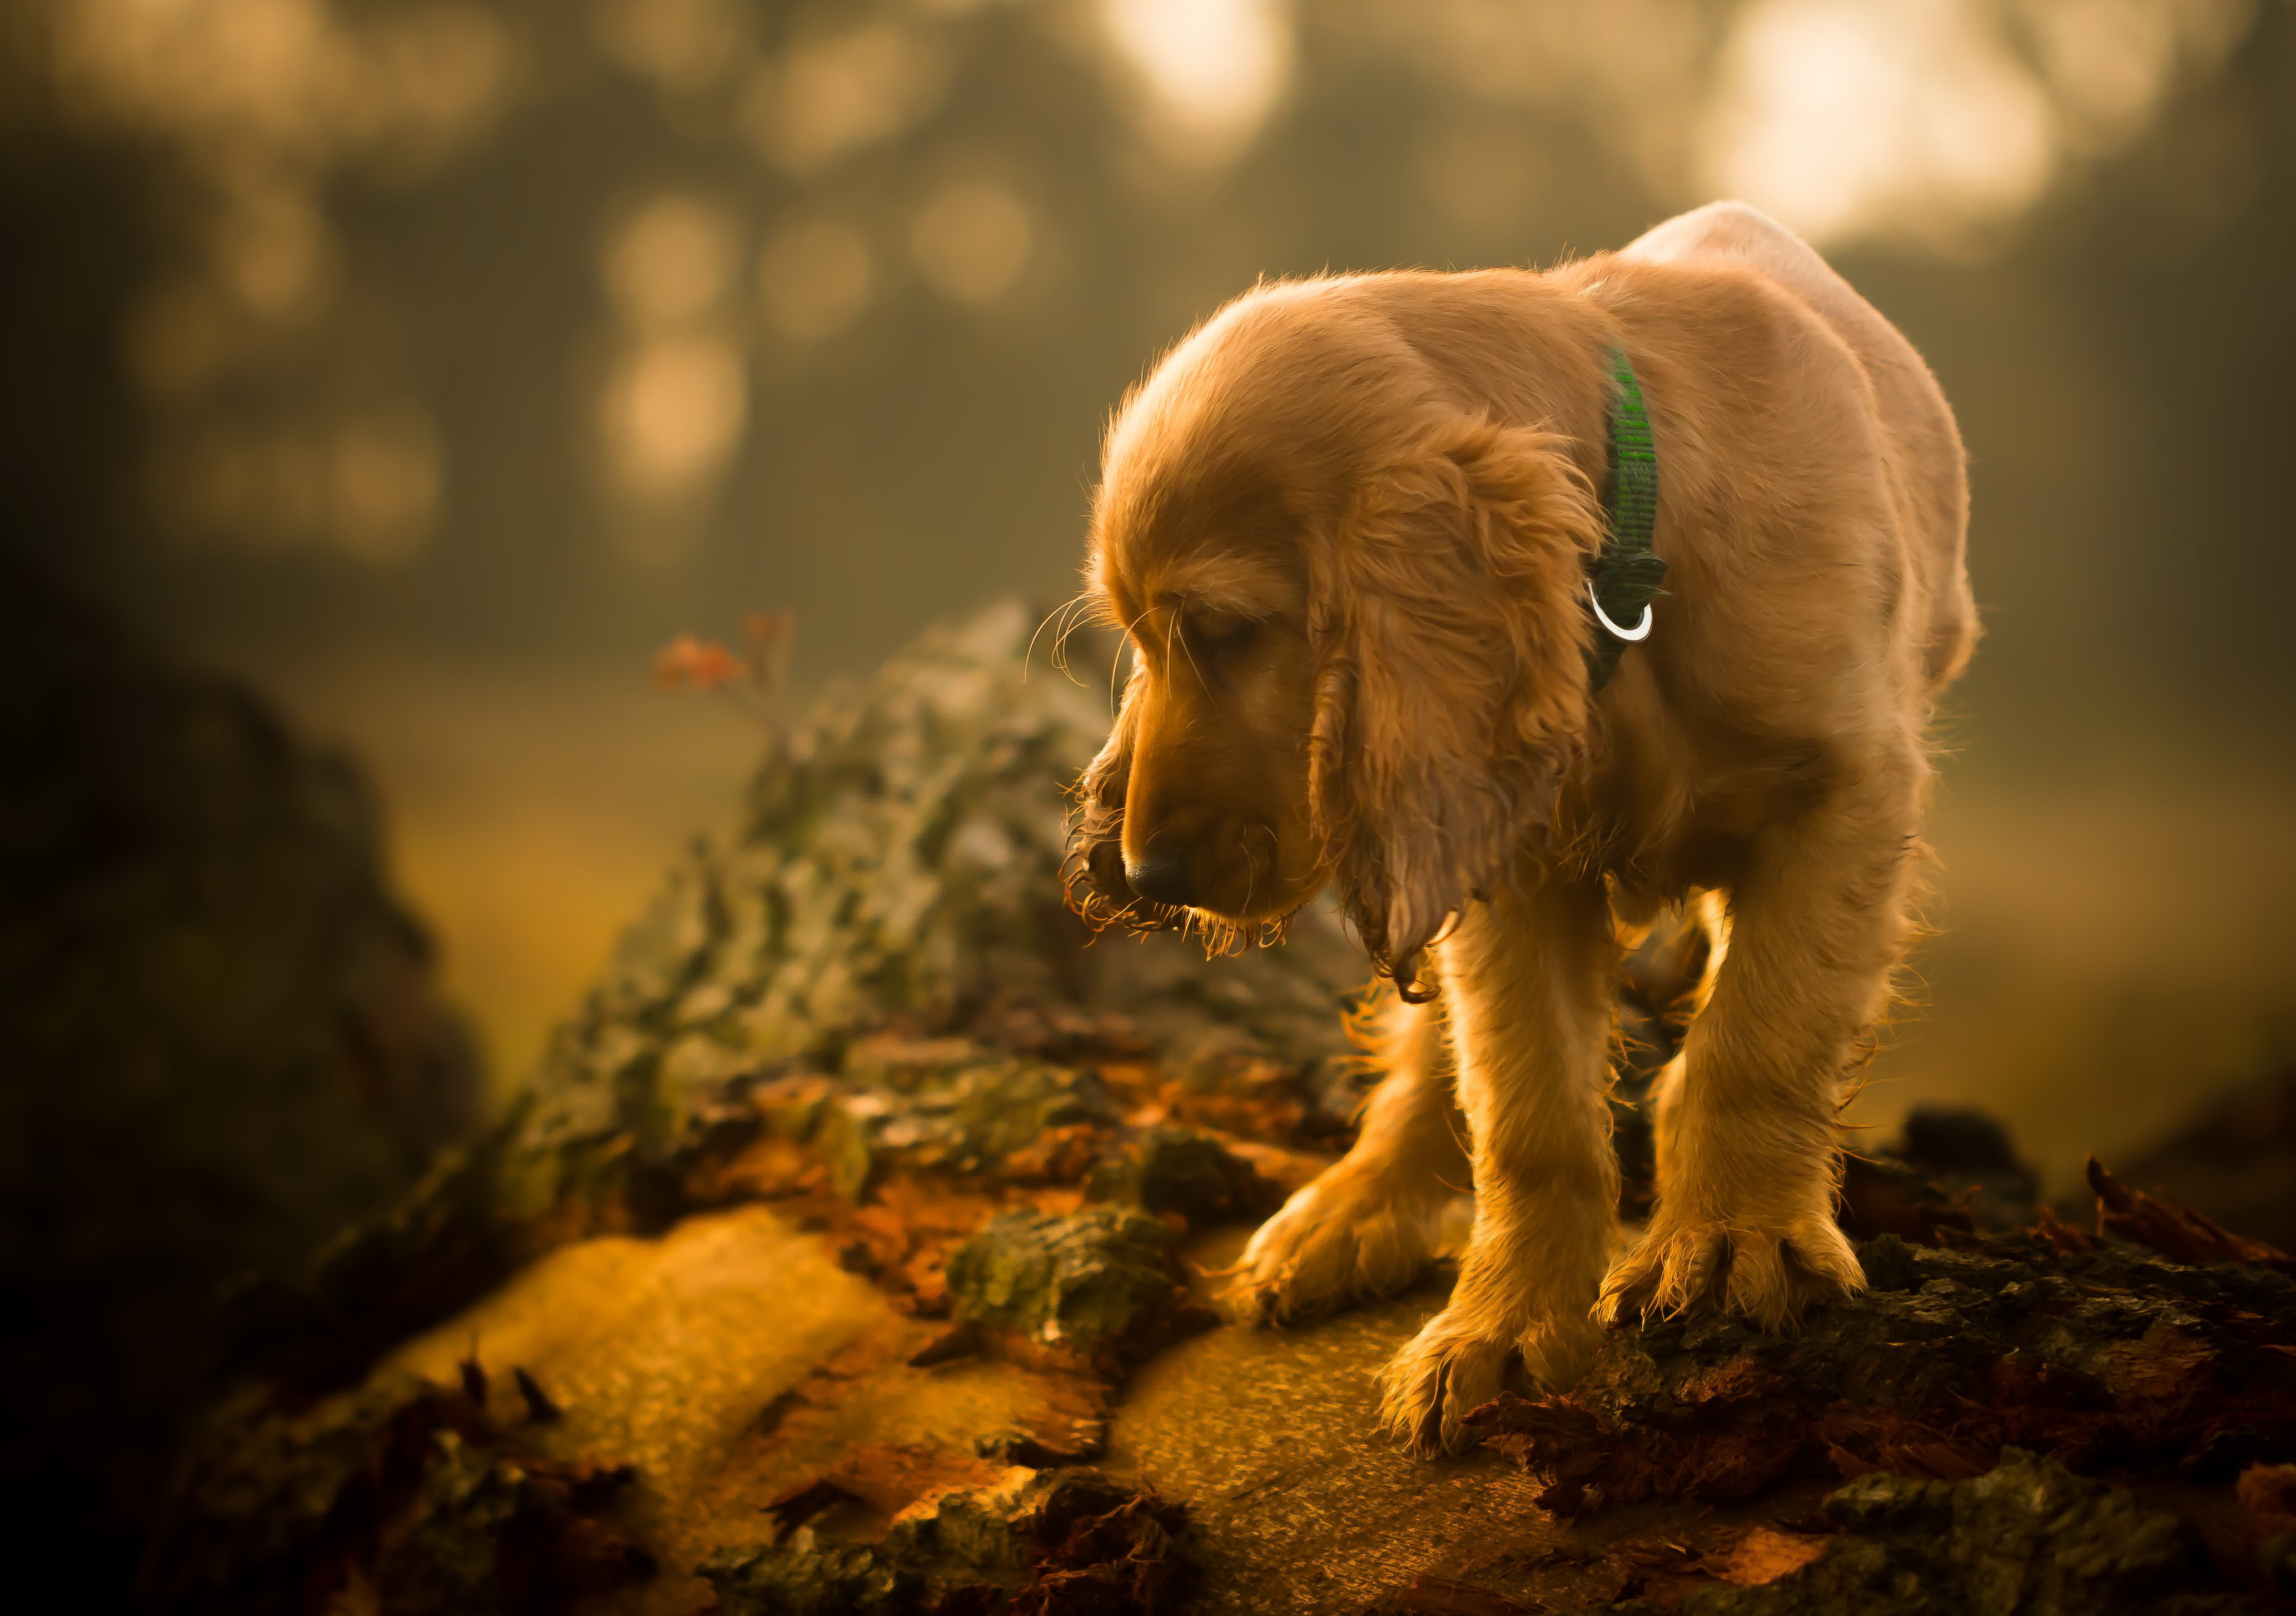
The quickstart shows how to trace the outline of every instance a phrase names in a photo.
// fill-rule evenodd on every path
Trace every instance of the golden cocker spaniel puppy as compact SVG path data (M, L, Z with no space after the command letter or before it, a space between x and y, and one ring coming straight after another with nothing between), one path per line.
M1977 633L1964 568L1965 461L1949 406L1914 348L1800 239L1750 208L1720 202L1663 224L1626 249L1545 272L1386 273L1262 285L1232 302L1174 349L1126 401L1108 433L1086 569L1092 595L1136 653L1114 733L1079 786L1077 899L1088 914L1248 939L1332 885L1378 971L1394 980L1377 1043L1386 1075L1366 1103L1358 1143L1257 1232L1242 1273L1264 1315L1281 1319L1402 1286L1428 1264L1445 1200L1472 1177L1476 1218L1449 1302L1388 1367L1382 1417L1423 1451L1464 1445L1461 1416L1497 1392L1517 1356L1539 1383L1566 1388L1589 1363L1602 1319L1727 1307L1777 1329L1864 1276L1833 1217L1843 1071L1884 1006L1903 944L1930 776L1923 726ZM1658 1089L1659 1201L1639 1247L1613 1263L1617 1185L1605 1097L1622 950L1677 907L1712 933L1693 1022ZM1654 552L1668 566L1648 633L1596 691L1588 570L1604 552L1619 354L1638 381L1658 463Z

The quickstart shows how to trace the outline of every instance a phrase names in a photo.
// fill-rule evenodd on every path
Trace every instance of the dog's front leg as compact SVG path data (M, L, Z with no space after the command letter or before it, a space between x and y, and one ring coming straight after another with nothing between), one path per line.
M1789 1328L1809 1304L1864 1287L1862 1267L1834 1219L1840 1079L1857 1043L1881 1013L1906 936L1905 903L1916 856L1919 803L1926 765L1910 742L1843 771L1842 783L1803 814L1775 823L1756 840L1745 871L1732 890L1729 944L1709 1003L1686 1036L1681 1075L1662 1103L1657 1208L1644 1243L1605 1280L1603 1314L1682 1315L1727 1308L1775 1330Z
M1434 1257L1443 1208L1468 1185L1469 1169L1455 1101L1439 1005L1409 1004L1390 993L1379 1008L1369 1053L1386 1073L1365 1102L1357 1142L1345 1157L1294 1194L1254 1235L1245 1251L1238 1289L1257 1316L1276 1323L1313 1316L1345 1303L1397 1291L1418 1277Z
M1471 908L1441 948L1442 987L1458 1069L1459 1096L1470 1125L1477 1215L1451 1300L1390 1363L1383 1377L1382 1422L1423 1454L1460 1450L1472 1440L1461 1416L1498 1393L1518 1353L1534 1380L1559 1390L1583 1374L1600 1339L1589 1315L1610 1251L1619 1185L1605 1097L1619 954L1602 882L1545 873Z

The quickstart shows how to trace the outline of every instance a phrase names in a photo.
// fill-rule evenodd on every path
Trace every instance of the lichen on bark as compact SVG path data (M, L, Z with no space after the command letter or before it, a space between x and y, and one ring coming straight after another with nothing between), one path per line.
M1135 1357L1193 1329L1209 1327L1217 1318L1192 1301L1169 1265L1172 1229L1154 1217L1120 1207L1102 1206L1060 1216L1016 1210L997 1215L955 1251L947 1267L947 1284L959 1318L1013 1334L1029 1343L1095 1358L1119 1345Z
M1185 1526L1185 1511L1091 1472L1065 1471L1035 1474L1016 1471L1005 1487L945 1495L929 1509L898 1522L874 1544L823 1544L803 1529L786 1545L718 1557L702 1567L726 1616L939 1616L993 1610L1014 1616L1156 1616L1177 1610L1190 1587L1191 1572L1175 1541Z

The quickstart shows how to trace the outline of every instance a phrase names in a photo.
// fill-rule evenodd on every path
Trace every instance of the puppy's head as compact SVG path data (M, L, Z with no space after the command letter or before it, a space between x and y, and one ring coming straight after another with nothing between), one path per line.
M1071 898L1088 917L1143 927L1198 927L1218 945L1267 933L1331 882L1377 967L1420 997L1424 947L1464 905L1492 889L1547 821L1559 775L1578 752L1587 708L1579 579L1601 529L1589 489L1554 437L1494 422L1446 393L1424 360L1341 282L1267 288L1240 299L1174 351L1119 411L1106 446L1086 577L1103 619L1128 636L1134 660L1112 734L1081 781L1072 841Z

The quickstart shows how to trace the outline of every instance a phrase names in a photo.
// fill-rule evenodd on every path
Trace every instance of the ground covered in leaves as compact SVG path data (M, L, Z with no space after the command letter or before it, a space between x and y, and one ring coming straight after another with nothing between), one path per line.
M1478 1414L1487 1447L1465 1463L1419 1465L1373 1438L1370 1375L1437 1300L1432 1290L1285 1333L1226 1320L1216 1276L1250 1225L1343 1147L1358 1075L1337 1013L1361 965L1326 919L1305 916L1284 948L1213 962L1176 938L1091 941L1060 903L1063 788L1105 726L1104 697L1023 670L1027 619L1004 610L932 638L770 749L737 837L694 850L557 1044L526 1105L386 1218L348 1233L302 1282L247 1295L235 1322L238 1369L187 1455L144 1585L154 1604L195 1612L1147 1612L1190 1610L2077 1612L2264 1610L2296 1569L2296 1289L2284 1258L2101 1177L2101 1234L2046 1218L2021 1233L2032 1188L1998 1141L1932 1118L1904 1161L1861 1166L1846 1208L1874 1287L1784 1341L1722 1320L1622 1332L1568 1398L1504 1397ZM1642 1144L1628 1103L1620 1139L1631 1180Z

